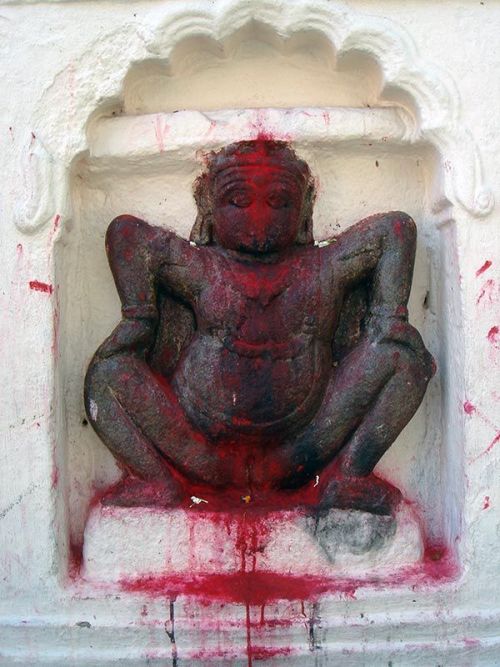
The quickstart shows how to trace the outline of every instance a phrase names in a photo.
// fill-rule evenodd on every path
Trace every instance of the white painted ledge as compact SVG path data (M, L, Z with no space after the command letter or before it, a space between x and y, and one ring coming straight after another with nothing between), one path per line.
M190 152L210 150L226 144L245 139L255 139L260 135L293 142L354 142L362 140L368 142L410 142L415 140L417 135L414 123L407 113L395 107L359 108L337 107L333 108L252 109L205 112L186 110L176 112L102 118L91 123L88 132L90 158L121 158L126 159L151 156L186 149Z

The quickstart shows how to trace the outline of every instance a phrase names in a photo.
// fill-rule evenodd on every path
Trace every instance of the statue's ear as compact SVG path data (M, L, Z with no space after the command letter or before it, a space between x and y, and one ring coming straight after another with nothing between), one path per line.
M314 182L309 182L304 198L302 212L301 216L302 218L301 226L296 241L297 243L303 245L309 245L314 242L313 231L313 221L312 217L315 194Z
M194 196L197 206L198 211L196 219L190 234L190 240L199 245L209 245L212 241L212 203L210 196L208 174L204 173L196 180L194 190Z
M212 241L212 231L211 216L207 215L203 215L199 212L190 233L190 241L192 241L198 245L209 245Z

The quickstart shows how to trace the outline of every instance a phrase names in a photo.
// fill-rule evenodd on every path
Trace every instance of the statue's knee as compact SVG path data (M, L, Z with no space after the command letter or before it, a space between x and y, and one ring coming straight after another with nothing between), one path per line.
M109 389L114 386L118 389L120 385L120 378L125 370L123 362L115 357L102 359L95 357L89 366L85 377L84 388L84 400L87 413L91 422L94 423L94 414L98 405L103 401L108 400L109 393Z
M411 348L397 344L396 343L391 353L396 373L400 373L406 376L412 384L424 391L435 372L435 364L432 355L424 348L421 350L416 351Z

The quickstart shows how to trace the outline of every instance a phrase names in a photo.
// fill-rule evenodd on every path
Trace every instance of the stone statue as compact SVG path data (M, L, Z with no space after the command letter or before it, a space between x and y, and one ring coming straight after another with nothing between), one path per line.
M327 243L314 244L312 230L314 187L310 169L283 141L257 140L239 142L210 155L206 170L194 184L198 215L189 241L127 214L114 219L107 230L106 250L122 304L122 320L96 352L86 375L85 398L89 421L127 474L104 501L121 505L182 506L196 490L269 507L309 503L320 508L352 508L383 515L391 513L402 495L394 486L374 475L373 468L417 410L435 368L418 332L408 323L407 302L411 286L416 240L416 225L406 213L392 212L367 217Z

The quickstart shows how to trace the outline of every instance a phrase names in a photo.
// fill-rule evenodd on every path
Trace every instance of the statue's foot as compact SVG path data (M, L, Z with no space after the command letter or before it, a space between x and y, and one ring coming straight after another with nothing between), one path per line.
M150 482L130 477L126 477L105 493L101 499L101 503L108 506L133 507L175 507L180 505L184 497L180 487L173 479L171 483Z
M332 478L326 485L319 504L320 509L336 508L341 509L355 509L381 515L389 515L394 514L396 508L402 498L401 492L393 485L371 473L362 477L351 477L341 476Z

